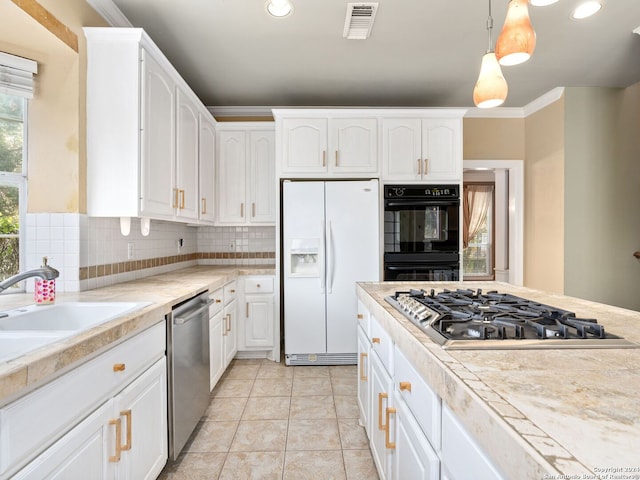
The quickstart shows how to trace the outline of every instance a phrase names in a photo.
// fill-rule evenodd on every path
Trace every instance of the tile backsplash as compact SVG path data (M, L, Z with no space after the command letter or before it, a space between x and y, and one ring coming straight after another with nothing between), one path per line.
M131 219L131 233L127 236L121 235L119 219L87 217L81 214L62 213L44 214L27 214L25 241L25 270L36 268L42 264L42 257L48 257L50 265L61 272L56 285L59 292L83 291L136 279L198 264L245 265L274 264L275 260L275 227L195 227L173 222L152 221L149 236L141 236L139 219ZM27 291L33 291L33 281L28 280L26 284Z

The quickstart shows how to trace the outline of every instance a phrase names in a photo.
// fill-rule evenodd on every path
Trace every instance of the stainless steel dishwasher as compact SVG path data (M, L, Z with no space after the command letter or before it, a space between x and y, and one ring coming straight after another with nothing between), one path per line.
M168 402L169 456L175 461L206 410L210 402L209 393L209 323L208 306L213 302L208 299L208 292L204 292L175 306L167 317Z

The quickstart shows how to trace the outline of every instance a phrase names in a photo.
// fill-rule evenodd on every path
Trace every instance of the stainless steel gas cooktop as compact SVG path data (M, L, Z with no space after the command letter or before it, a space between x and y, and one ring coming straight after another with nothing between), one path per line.
M605 328L594 319L576 317L574 313L509 294L490 291L485 293L480 290L445 290L441 292L412 289L384 298L444 349L514 349L575 348L639 348L640 344L635 343L618 336L605 332Z

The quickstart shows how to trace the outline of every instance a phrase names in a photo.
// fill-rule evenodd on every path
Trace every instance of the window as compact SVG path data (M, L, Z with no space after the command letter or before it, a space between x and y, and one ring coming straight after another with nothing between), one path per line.
M19 96L0 92L0 280L16 274L20 269L20 262L22 213L25 209L24 201L26 186L25 150L26 100Z
M24 215L26 208L27 167L26 162L27 99L33 98L33 76L37 71L37 63L31 60L0 52L0 279L5 279L19 272L22 264L21 260L24 247L23 234ZM22 283L14 289L24 289Z
M494 242L493 238L494 188L494 183L470 183L463 186L463 212L464 216L463 247L463 271L465 280L494 280Z

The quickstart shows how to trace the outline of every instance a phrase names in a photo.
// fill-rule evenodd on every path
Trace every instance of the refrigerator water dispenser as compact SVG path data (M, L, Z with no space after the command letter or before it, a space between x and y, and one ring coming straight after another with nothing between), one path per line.
M290 270L289 275L299 277L320 277L320 257L319 253L320 249L320 239L292 239L290 250Z

